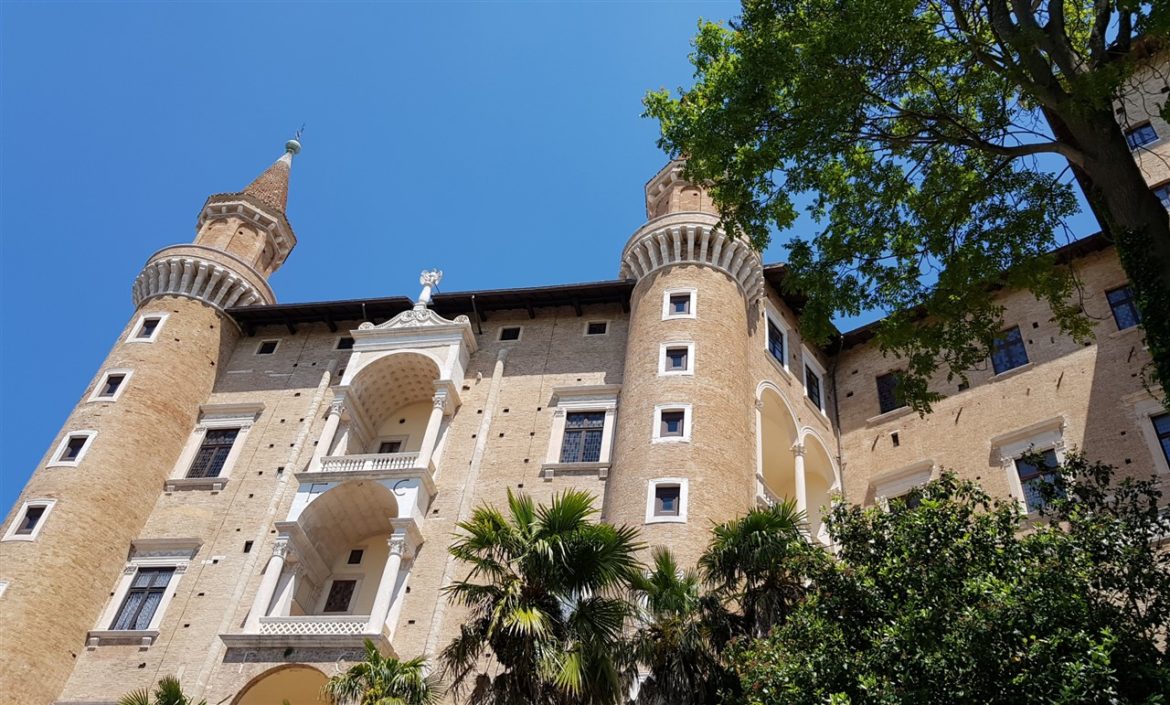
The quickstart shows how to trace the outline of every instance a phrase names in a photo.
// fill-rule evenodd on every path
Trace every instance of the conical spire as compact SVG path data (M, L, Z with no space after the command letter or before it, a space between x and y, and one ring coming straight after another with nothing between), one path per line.
M258 200L265 205L276 209L283 214L287 205L289 178L293 157L301 148L300 140L293 138L285 144L286 150L284 154L245 188L242 193Z

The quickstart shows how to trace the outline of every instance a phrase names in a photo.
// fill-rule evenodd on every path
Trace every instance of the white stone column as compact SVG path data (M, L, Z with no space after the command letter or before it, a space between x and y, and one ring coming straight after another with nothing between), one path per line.
M803 513L807 513L808 505L807 488L805 468L805 449L803 443L797 443L792 446L792 451L794 455L794 482L797 506L797 509Z
M312 456L310 464L311 471L320 471L321 459L327 455L334 442L342 415L345 411L344 399L334 399L331 403L330 411Z
M403 559L412 558L418 542L418 533L412 522L407 523L394 519L395 529L388 539L389 553L379 581L378 588L367 625L366 633L372 635L381 635L390 612Z
M245 624L245 633L258 633L260 617L266 616L268 608L274 597L275 591L284 568L286 557L290 549L288 536L283 535L278 537L256 593L252 606Z
M444 389L436 392L432 399L433 405L423 438L420 447L417 464L424 469L428 469L437 443L439 431L443 418L448 393Z

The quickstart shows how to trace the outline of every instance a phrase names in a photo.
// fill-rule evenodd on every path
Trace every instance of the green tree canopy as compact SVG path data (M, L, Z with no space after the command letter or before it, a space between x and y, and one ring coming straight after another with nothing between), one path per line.
M444 692L438 677L427 675L425 659L421 657L403 661L393 657L384 657L370 639L364 641L365 656L363 660L329 679L323 689L324 694L333 705L433 705L439 702Z
M996 504L977 486L948 473L922 490L916 508L896 499L890 509L837 506L827 521L839 559L808 579L808 595L768 637L742 642L735 659L747 703L776 703L1005 703L1164 703L1170 690L1170 668L1166 640L1170 611L1170 556L1164 543L1170 532L1170 519L1159 512L1160 492L1148 481L1111 482L1113 469L1075 455L1067 459L1057 484L1045 487L1049 502L1041 518L1024 524L1016 503Z
M143 688L130 692L119 699L118 705L206 705L206 700L195 701L184 693L180 681L173 676L166 676L159 680L153 691L147 688Z
M697 82L674 97L666 90L647 95L647 113L661 122L663 148L686 157L689 177L710 182L727 231L743 233L762 250L773 232L789 230L798 219L797 202L806 197L818 231L789 239L789 286L808 295L801 328L816 341L829 338L832 316L876 309L893 312L876 329L879 346L905 360L901 395L919 411L939 397L927 382L939 367L958 377L983 364L1003 322L994 289L1003 285L1030 290L1049 303L1060 328L1081 340L1091 334L1071 269L1053 266L1061 225L1077 208L1069 177L1059 168L1066 164L1083 186L1109 237L1113 238L1142 312L1156 379L1170 380L1170 220L1133 160L1124 133L1129 117L1116 114L1113 101L1126 92L1151 90L1148 102L1162 107L1161 83L1147 89L1138 79L1161 50L1170 16L1165 2L1105 0L743 0L742 16L728 27L701 22L692 57Z

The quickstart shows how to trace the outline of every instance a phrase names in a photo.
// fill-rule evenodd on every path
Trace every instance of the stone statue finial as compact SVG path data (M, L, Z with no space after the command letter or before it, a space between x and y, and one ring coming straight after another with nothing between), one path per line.
M435 269L421 271L419 282L423 287L415 307L424 307L430 305L432 298L432 289L438 285L442 278L443 274L441 270Z

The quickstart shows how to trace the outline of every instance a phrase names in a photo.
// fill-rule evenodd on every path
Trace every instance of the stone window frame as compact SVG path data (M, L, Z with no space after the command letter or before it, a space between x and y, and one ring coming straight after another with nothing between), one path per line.
M828 393L828 384L827 371L806 346L801 345L802 359L802 369L801 382L805 403L827 419ZM807 372L805 368L810 367L820 380L820 405L818 406L808 394Z
M316 615L324 616L361 615L353 611L361 595L362 583L367 574L352 572L331 573L322 587L315 612ZM330 612L325 612L324 608L327 602L333 584L338 581L348 581L352 579L355 583L346 611Z
M1061 415L991 438L992 457L997 458L1006 477L1012 497L1017 502L1021 512L1027 517L1035 517L1038 513L1028 509L1026 496L1020 481L1016 460L1021 456L1028 452L1041 453L1048 450L1054 450L1058 465L1063 465L1066 455L1066 444L1065 435L1068 425L1067 417Z
M410 436L409 434L394 434L392 435L378 436L371 446L374 449L369 452L372 454L382 454L379 449L383 443L391 443L396 442L400 443L400 450L396 453L406 453L411 451L404 450L407 446Z
M1163 452L1153 424L1153 418L1165 412L1165 407L1158 400L1147 395L1143 394L1143 398L1131 401L1133 415L1136 423L1140 429L1142 437L1153 459L1155 474L1159 476L1170 475L1170 463Z
M145 312L139 316L124 342L150 344L156 341L170 314L163 312ZM137 332L142 328L144 321L149 318L158 318L159 322L155 327L150 336L145 338L137 337Z
M679 477L661 477L648 480L647 485L647 491L646 512L644 520L644 524L665 523L687 523L687 513L689 498L689 482L687 478ZM656 493L659 486L679 486L679 513L675 515L658 515L654 513Z
M131 542L130 556L124 566L123 571L96 625L87 635L87 649L92 650L99 646L113 644L137 644L143 650L149 648L158 638L162 621L183 577L203 542L196 538L175 538L171 539L136 539ZM115 630L109 628L116 618L140 568L173 568L174 571L146 630Z
M8 527L1 541L35 541L43 529L57 501L55 498L32 498L22 503L20 509ZM44 510L31 532L27 534L21 534L17 533L19 527L23 522L29 509L34 507L42 507Z
M190 490L208 490L214 493L223 490L230 478L233 469L239 459L251 429L264 408L264 403L242 403L238 404L208 404L200 406L200 418L190 435L164 486L167 492ZM217 477L190 478L186 476L209 430L221 430L238 429L237 435Z
M124 368L106 370L100 377L98 382L94 387L86 402L116 402L124 392L127 387L134 372L134 369ZM113 395L109 396L100 396L99 394L106 384L110 375L123 375L123 380Z
M258 341L253 351L254 355L258 356L262 355L266 356L271 355L275 355L279 350L283 341L283 338L265 338ZM271 352L267 353L261 353L260 351L266 343L276 343Z
M558 387L554 388L552 397L553 417L545 459L541 469L545 480L550 481L558 474L596 471L599 479L605 479L611 465L616 426L616 414L621 386L615 384ZM605 414L599 460L595 463L561 463L560 460L568 413L578 413L601 412Z
M496 342L505 343L518 343L523 339L524 325L504 325L497 331ZM512 329L517 329L517 334L516 338L505 339L502 337L505 330L509 330Z
M662 320L697 319L697 288L692 286L684 286L682 287L674 287L665 289L663 293L662 316ZM689 312L685 314L676 314L671 312L670 301L671 297L676 295L686 294L690 295Z
M652 443L687 443L691 442L693 430L693 414L692 403L664 403L655 406L653 416ZM661 436L662 416L663 412L683 411L683 436Z
M765 322L763 340L763 346L766 358L783 372L787 374L792 374L790 363L793 339L792 330L778 310L769 300L765 300L764 313ZM771 322L780 330L783 348L783 361L779 360L772 354L767 324Z
M676 340L663 343L660 346L658 365L658 376L693 376L696 364L695 355L696 342L687 340ZM667 368L667 353L669 349L687 348L687 366L683 369L676 370Z
M901 467L889 472L880 474L872 478L869 484L874 496L874 503L888 511L889 507L889 501L903 496L914 489L938 478L940 473L939 468L933 459L927 459Z
M583 325L583 336L587 338L604 337L609 335L611 327L611 321L607 319L595 319L591 320L587 320ZM602 324L605 326L605 330L600 333L590 333L589 330L590 326L597 324Z
M92 447L98 431L91 429L81 429L67 432L54 450L50 460L45 467L78 467ZM75 459L67 460L61 459L70 440L77 437L83 437L87 438Z

